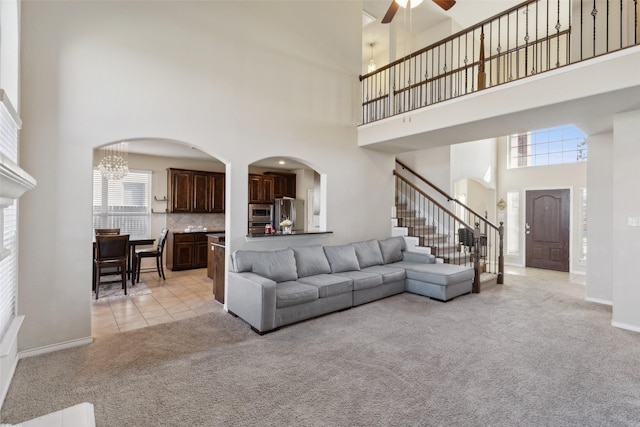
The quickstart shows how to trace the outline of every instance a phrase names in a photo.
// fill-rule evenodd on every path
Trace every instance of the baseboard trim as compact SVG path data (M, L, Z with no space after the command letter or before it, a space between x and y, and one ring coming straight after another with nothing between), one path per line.
M612 306L613 304L611 300L607 300L599 298L585 297L585 301L590 302L601 304L605 305Z
M611 325L618 328L627 330L635 332L640 332L640 326L623 323L614 321L613 322L612 320Z
M31 357L56 351L75 347L90 344L93 342L93 338L90 336L84 338L58 343L19 352L19 359Z

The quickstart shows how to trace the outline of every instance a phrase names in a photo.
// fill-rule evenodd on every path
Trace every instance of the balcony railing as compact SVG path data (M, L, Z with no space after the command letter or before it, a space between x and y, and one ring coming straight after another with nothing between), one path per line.
M639 40L638 11L638 0L528 0L506 11L380 68L374 72L361 76L362 88L362 124L368 123L488 88L548 71L622 49L637 45Z

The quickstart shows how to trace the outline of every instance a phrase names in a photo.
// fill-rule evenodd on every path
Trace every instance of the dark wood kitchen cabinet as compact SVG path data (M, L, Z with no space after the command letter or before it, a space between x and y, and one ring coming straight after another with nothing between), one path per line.
M225 173L211 173L210 175L212 196L212 203L211 207L210 212L215 213L225 213Z
M225 287L225 235L208 235L208 244L209 248L207 270L209 278L213 280L213 290L214 298L221 303L224 303Z
M249 174L249 203L273 203L274 195L274 180L272 176L259 175L255 174Z
M206 232L180 233L169 232L167 240L167 253L166 262L167 268L173 271L201 268L207 268L208 249Z
M188 170L168 168L168 209L170 213L224 213L224 199L225 177L224 173Z
M170 212L177 213L190 213L192 210L192 172L187 170L168 169L168 208Z
M209 213L212 197L210 173L206 172L192 171L192 211L194 213Z
M295 198L296 196L296 174L285 173L275 172L265 172L265 175L273 177L274 183L274 198L288 197Z

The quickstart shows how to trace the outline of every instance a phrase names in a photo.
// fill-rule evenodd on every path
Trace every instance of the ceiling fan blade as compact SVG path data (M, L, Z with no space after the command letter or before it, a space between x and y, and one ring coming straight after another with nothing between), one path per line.
M432 1L446 11L448 10L456 4L456 1L454 0L434 0Z
M394 1L396 0L392 0L390 5L386 13L381 22L382 24L390 23L394 17L396 13L399 8L399 4Z

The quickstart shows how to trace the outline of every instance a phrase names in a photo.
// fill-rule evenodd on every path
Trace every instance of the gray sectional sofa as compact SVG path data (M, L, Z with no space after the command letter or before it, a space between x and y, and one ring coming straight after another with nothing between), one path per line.
M474 269L457 265L437 263L432 255L408 251L403 236L381 240L373 240L338 246L302 246L273 251L260 251L238 250L231 255L232 270L229 274L226 298L227 308L231 314L238 316L250 324L253 330L262 334L283 326L332 312L346 309L406 291L443 301L471 292L474 275Z

